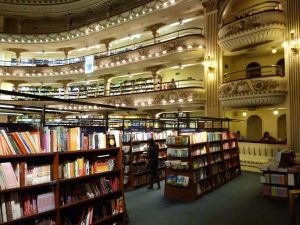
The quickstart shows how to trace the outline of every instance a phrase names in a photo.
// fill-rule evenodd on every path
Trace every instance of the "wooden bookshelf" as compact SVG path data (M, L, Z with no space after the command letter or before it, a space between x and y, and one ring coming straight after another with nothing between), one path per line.
M18 168L14 173L17 179L21 180L21 176L25 177L25 184L28 178L27 173L27 168L34 168L40 166L49 166L50 170L49 181L28 185L21 184L19 187L6 188L0 191L0 201L6 206L13 200L12 195L17 195L20 203L23 207L25 196L38 196L46 193L51 193L54 198L53 209L34 213L24 216L26 214L20 208L21 216L15 216L14 219L4 221L1 217L0 224L6 225L16 224L26 224L30 225L41 219L50 219L57 225L65 224L65 220L68 216L73 221L79 219L80 213L84 213L86 206L92 207L96 210L95 204L115 204L112 202L118 202L118 208L117 213L107 215L103 218L92 223L95 224L102 224L116 222L123 223L124 198L123 177L123 168L121 147L108 147L104 148L88 148L85 150L75 150L64 149L64 151L47 152L43 152L31 154L0 155L0 163L9 163L14 168ZM102 190L99 186L99 194L93 196L88 198L62 205L61 202L65 193L61 190L66 186L75 186L79 184L94 183L97 185L101 178L103 183L114 179L114 190L106 194L102 194ZM66 178L62 177L63 172L61 166L65 162L72 162L81 157L91 161L91 172L78 176ZM107 165L109 169L103 169L99 172L93 172ZM74 170L78 172L78 164L75 164ZM8 179L3 177L3 168L0 179ZM77 214L72 213L72 209L76 209ZM110 160L110 167L107 160ZM0 204L0 210L3 209Z
M123 148L125 147L126 150L123 149L125 159L124 166L127 167L128 173L126 173L126 167L125 170L125 174L126 178L125 189L128 190L133 190L137 188L143 187L149 184L150 178L150 171L148 170L145 158L146 158L148 148L147 143L148 145L148 139L153 137L154 134L149 133L147 138L138 140L130 135L132 134L124 134L131 137L124 141L123 137ZM165 178L165 169L166 153L167 149L165 145L166 138L154 138L155 142L159 147L159 165L158 174L161 181ZM139 146L143 150L137 150Z
M290 166L292 167L279 168L271 170L267 169L260 170L262 171L261 180L262 185L263 183L262 194L263 196L268 198L281 199L288 199L290 190L299 189L300 185L300 167L298 166Z
M168 146L166 167L166 183L164 192L164 196L168 198L181 200L192 201L200 197L204 194L221 186L235 177L241 174L238 146L237 140L231 132L224 131L222 132L202 132L201 134L205 141L199 141L199 143L192 142L192 135L197 135L197 133L190 135L184 135L173 137L169 137L166 142ZM210 139L209 136L213 136L219 140ZM176 139L176 143L169 143L175 141Z

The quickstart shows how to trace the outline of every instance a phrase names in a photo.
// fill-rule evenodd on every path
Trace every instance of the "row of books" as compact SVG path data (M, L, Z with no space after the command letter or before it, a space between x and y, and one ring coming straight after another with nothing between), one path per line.
M283 174L269 174L265 173L262 177L261 175L261 182L264 183L278 184L283 185L287 185L288 181L287 179L287 175Z
M114 170L116 166L116 159L113 157L103 158L99 159L99 158L92 159L81 157L77 157L79 158L72 160L74 161L68 160L65 161L59 165L59 177L62 178L70 178L83 176L92 174L97 173L105 172Z
M39 132L14 132L7 134L2 128L0 131L0 155L8 155L27 154L31 154L38 153L42 152L40 142L40 137Z
M202 181L197 183L196 186L196 191L197 195L199 195L211 189L210 181L208 180L202 180Z
M266 185L263 185L262 195L263 194L265 196L279 197L283 198L287 198L288 196L288 188L286 187L278 187Z
M123 133L122 140L123 142L138 141L146 141L152 138L152 139L157 140L166 139L168 136L175 135L178 133L170 130L167 131L159 132L135 132L124 134Z
M208 178L208 176L209 172L207 167L202 167L204 168L201 168L197 170L193 173L194 179L196 181L198 181Z
M102 220L109 216L118 214L123 213L124 209L123 208L123 198L121 197L101 202L98 202L79 211L74 213L73 214L63 218L64 225L72 225L76 224L85 225L90 225ZM117 224L119 223L115 223L113 224Z
M168 148L167 151L167 155L173 157L187 158L189 157L189 153L188 148Z
M216 152L221 151L221 149L220 145L212 145L209 147L209 151L212 152Z
M18 163L14 163L6 162L4 163L0 163L0 190L2 190L14 188L27 186L49 182L51 181L51 167L49 164L41 165L37 165L29 164L28 166L27 162Z
M132 148L132 152L147 152L148 148L148 147L147 143L139 143L141 144L133 145Z
M6 195L1 195L0 204L1 202L0 215L0 219L2 223L8 222L19 218L21 217L44 212L51 210L55 208L55 201L53 192L44 193L40 194L30 194L26 193L24 194L20 194L13 192Z
M212 165L211 170L212 174L215 175L220 173L224 171L224 168L222 164L214 164L216 165Z
M165 163L167 168L171 168L177 170L187 170L189 169L189 165L188 162L184 162L180 160L167 160Z
M43 148L47 152L54 152L83 150L94 149L100 149L108 147L116 147L115 135L106 135L105 133L97 132L90 133L86 133L84 128L76 127L70 128L59 126L51 128L45 127L43 131Z
M199 156L200 155L208 153L207 152L206 146L201 146L197 147L197 148L192 150L191 152L191 156Z
M202 158L197 158L193 160L193 168L195 169L199 169L197 168L203 167L208 165L208 157L200 157Z
M83 182L71 184L64 185L61 190L61 195L60 204L63 205L69 204L83 199L92 198L104 195L115 192L119 190L119 181L118 177L101 177L103 178L91 180L87 182Z
M168 175L166 179L166 183L170 185L180 186L187 187L189 183L189 177L187 176L179 175L175 175L169 174L171 175Z
M222 161L222 155L219 153L215 154L212 154L211 157L211 164L216 163Z

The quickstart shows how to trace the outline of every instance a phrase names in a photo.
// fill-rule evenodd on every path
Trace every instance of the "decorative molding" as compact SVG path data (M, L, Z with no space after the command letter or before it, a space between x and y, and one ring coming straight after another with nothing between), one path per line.
M202 1L202 4L206 11L206 13L214 11L218 9L218 0L205 0L207 1Z
M285 21L283 12L277 10L270 12L264 12L257 15L249 16L226 25L220 28L218 35L219 39L219 45L223 51L230 51L232 52L251 48L256 47L263 44L274 41L283 40L284 34L285 25Z
M263 106L276 105L281 103L285 101L286 96L287 92L287 83L284 78L272 77L260 77L262 78L257 78L241 80L229 82L222 84L219 88L219 99L223 107L236 107L259 106Z

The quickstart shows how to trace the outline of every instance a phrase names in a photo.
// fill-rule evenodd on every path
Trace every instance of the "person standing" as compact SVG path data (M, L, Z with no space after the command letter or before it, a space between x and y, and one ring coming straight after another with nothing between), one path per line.
M150 139L149 140L149 144L147 156L148 163L148 167L150 172L150 187L149 185L148 189L153 189L153 184L155 179L156 183L157 181L158 189L160 189L160 183L158 175L159 156L159 148L152 138Z

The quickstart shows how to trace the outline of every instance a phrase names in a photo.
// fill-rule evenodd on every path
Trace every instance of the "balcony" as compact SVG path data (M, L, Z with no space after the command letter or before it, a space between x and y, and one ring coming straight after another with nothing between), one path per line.
M219 45L223 51L228 52L235 53L242 50L251 49L255 48L262 45L278 42L283 42L285 22L285 17L283 12L279 6L279 3L275 1L269 1L254 5L252 7L245 10L239 11L223 19L222 26L219 31L218 35L219 39Z
M94 68L94 75L113 73L114 74L124 71L123 66L138 63L140 68L149 66L151 61L155 64L160 63L163 56L165 60L179 60L178 57L182 57L185 59L189 59L199 57L199 51L205 52L203 48L205 41L200 28L190 28L159 36L155 41L152 39L142 41L134 44L123 46L119 48L110 50L109 54L106 52L100 52L95 55ZM4 61L0 62L0 77L6 77L12 79L17 79L21 77L27 79L33 78L35 79L39 78L43 80L47 77L63 79L67 79L68 76L74 78L74 74L83 74L84 70L84 63L85 57L80 57L66 60L36 61L22 62L18 63L14 61Z
M264 66L245 70L228 73L224 75L224 82L219 88L219 99L223 107L230 107L234 108L239 107L249 107L270 106L274 106L280 104L284 102L287 94L287 81L282 75L282 68L279 66Z

